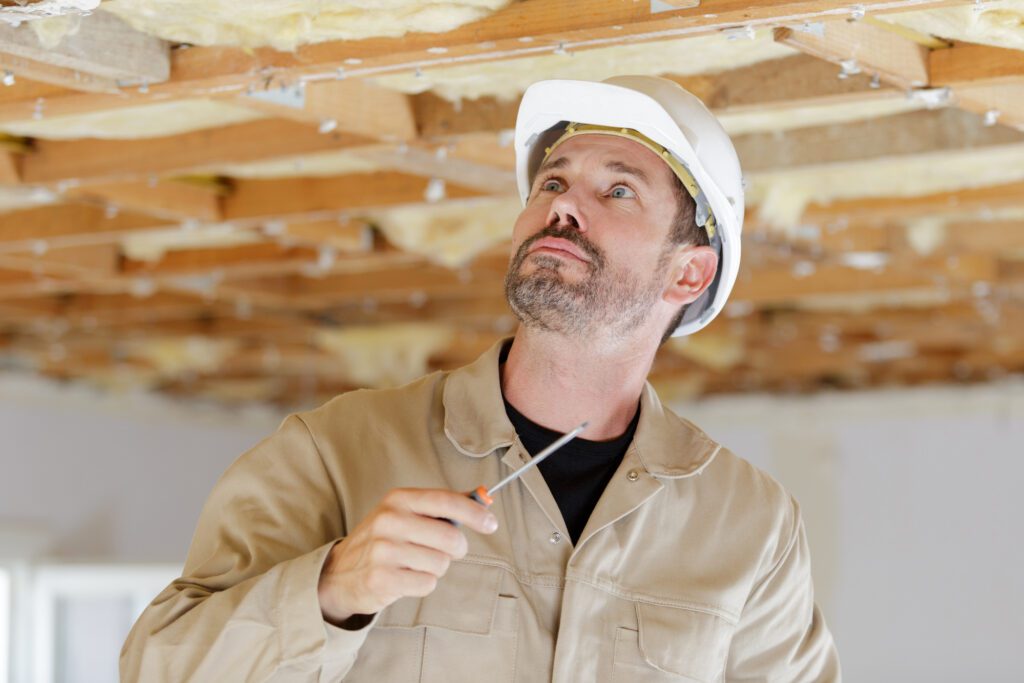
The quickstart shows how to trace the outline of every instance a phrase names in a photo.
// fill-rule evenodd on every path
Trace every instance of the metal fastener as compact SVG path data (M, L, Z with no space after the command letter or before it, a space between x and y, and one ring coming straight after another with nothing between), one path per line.
M628 472L627 477L629 481L634 482L638 480L639 476L639 472L635 469Z
M552 544L556 544L560 542L562 536L559 531L554 531L549 538L549 542Z

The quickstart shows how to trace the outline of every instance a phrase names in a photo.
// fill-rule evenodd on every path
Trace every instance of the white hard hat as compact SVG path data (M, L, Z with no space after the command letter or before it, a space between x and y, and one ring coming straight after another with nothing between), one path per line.
M548 80L535 83L527 89L520 104L515 132L518 189L524 205L528 201L534 175L553 145L568 135L587 133L621 135L638 141L663 156L697 203L697 223L708 230L711 244L719 253L718 273L708 290L689 306L673 336L692 334L707 325L722 309L735 282L740 262L740 241L744 212L744 198L740 163L731 140L718 121L699 99L672 81L654 76L618 76L599 82L564 80Z

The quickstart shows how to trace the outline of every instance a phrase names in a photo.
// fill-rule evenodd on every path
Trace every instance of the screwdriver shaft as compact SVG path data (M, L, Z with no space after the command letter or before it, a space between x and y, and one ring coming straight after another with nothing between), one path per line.
M506 485L520 476L527 470L532 467L537 465L542 461L574 438L588 426L588 421L584 422L569 432L560 437L536 455L527 463L500 481L487 491L488 496L491 496Z

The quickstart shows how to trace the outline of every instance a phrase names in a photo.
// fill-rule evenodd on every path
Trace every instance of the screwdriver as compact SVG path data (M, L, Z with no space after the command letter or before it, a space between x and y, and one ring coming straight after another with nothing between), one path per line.
M506 485L518 478L528 469L535 466L558 450L567 443L573 439L587 427L589 422L585 421L577 427L557 439L535 456L528 462L500 481L489 489L482 485L466 495L483 506L488 508L493 502L493 495ZM460 525L456 522L449 520L456 526Z

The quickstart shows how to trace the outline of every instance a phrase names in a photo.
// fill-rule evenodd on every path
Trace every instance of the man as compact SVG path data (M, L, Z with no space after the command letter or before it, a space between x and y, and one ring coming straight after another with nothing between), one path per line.
M831 637L814 605L808 551L797 505L778 484L663 407L646 380L657 349L668 334L691 333L706 325L723 306L737 274L743 206L739 164L728 136L698 100L668 80L622 76L602 83L552 81L536 84L524 95L516 130L517 171L525 208L515 224L506 293L521 326L510 344L505 340L465 369L434 374L396 390L354 392L284 421L279 431L239 459L216 486L203 512L183 573L141 616L121 653L124 680L564 681L839 681L839 667ZM490 510L461 493L502 479L541 448L586 419L590 427L575 441L498 493Z

